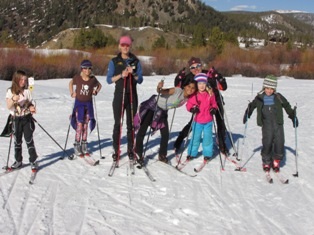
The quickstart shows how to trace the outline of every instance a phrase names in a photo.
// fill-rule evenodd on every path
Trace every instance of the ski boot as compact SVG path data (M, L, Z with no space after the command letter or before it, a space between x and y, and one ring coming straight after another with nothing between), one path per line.
M82 154L81 147L80 143L77 141L75 141L74 146L74 154L78 156L80 156Z
M263 169L265 172L269 172L270 170L270 165L268 164L263 164Z
M277 159L273 160L273 164L272 167L274 172L279 172L280 170L280 160L275 160Z
M21 168L23 164L22 165L22 161L20 162L16 161L11 165L11 169L13 169L13 170Z
M118 155L115 153L112 154L113 161L117 161Z
M38 169L38 162L36 161L34 162L32 162L30 163L32 172L36 172Z
M87 146L88 145L87 141L82 141L81 144L81 152L84 154L89 154Z
M160 159L158 160L167 164L168 162L168 161L167 157L163 155L159 155L158 159Z

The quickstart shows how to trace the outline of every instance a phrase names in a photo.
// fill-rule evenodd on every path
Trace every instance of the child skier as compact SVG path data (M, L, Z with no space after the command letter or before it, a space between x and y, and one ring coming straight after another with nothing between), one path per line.
M294 111L285 97L281 94L276 92L277 84L277 79L274 75L269 75L264 79L263 86L263 90L259 93L257 95L253 101L249 103L248 107L245 112L243 119L243 124L245 124L250 117L255 108L257 108L257 125L262 127L262 148L261 152L263 167L263 171L268 172L272 167L275 172L279 172L280 168L280 162L283 158L284 154L284 128L283 107L291 120L292 118L293 126L294 128L298 126L298 120L296 116Z
M81 63L81 71L80 75L76 75L69 83L69 89L71 97L76 99L75 100L74 106L72 114L71 123L72 127L76 130L74 148L75 155L80 156L80 155L88 153L87 141L88 124L90 120L90 127L91 131L95 128L96 121L94 117L94 113L92 95L97 95L100 90L102 86L96 78L91 72L92 68L92 63L88 60L83 60ZM73 90L73 86L76 86L75 91Z
M36 171L38 167L36 160L38 156L35 147L33 137L33 133L35 129L35 125L32 118L32 114L36 113L36 109L33 103L32 96L30 91L28 87L27 77L25 71L19 70L14 73L12 81L12 86L7 90L6 97L7 108L8 108L13 119L13 127L15 150L15 161L11 167L11 169L17 169L22 167L22 162L23 158L22 153L22 140L23 134L27 146L29 155L29 159L31 166L32 171Z
M211 88L207 86L207 82L208 78L205 73L198 73L194 78L197 83L198 92L189 98L186 105L187 110L194 114L194 121L192 124L192 134L191 139L189 143L188 150L188 155L187 159L191 160L197 157L199 147L202 142L204 160L209 160L213 155L213 145L212 132L213 116L218 108L216 101L215 96Z

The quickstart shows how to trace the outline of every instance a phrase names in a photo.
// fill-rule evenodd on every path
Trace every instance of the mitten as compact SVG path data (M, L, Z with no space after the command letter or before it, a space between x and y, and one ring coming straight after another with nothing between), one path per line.
M216 109L215 108L211 108L210 111L210 113L213 117L216 113Z
M191 113L196 114L200 112L199 107L197 106L195 106L191 108L190 111Z
M249 117L248 114L248 110L247 108L243 117L243 123L244 125L247 121Z
M221 75L223 74L217 73L215 76L219 83L223 83L225 80L225 78Z
M299 124L298 119L298 118L293 116L291 119L293 124L293 126L294 128L298 127Z

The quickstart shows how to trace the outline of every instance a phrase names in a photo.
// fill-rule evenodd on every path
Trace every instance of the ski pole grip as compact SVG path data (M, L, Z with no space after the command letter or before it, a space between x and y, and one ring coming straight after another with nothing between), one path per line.
M158 88L157 86L157 92L160 93L162 88L163 87ZM164 82L165 78L164 76L159 83Z

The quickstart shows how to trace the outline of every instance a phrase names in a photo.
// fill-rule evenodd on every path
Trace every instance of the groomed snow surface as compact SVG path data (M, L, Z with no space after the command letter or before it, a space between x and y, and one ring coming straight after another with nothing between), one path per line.
M148 234L152 235L239 234L314 234L314 207L313 134L314 124L312 116L314 112L314 104L313 81L298 80L281 77L278 83L278 89L288 100L292 106L296 105L300 124L297 130L297 147L299 156L296 169L295 153L296 145L295 130L290 119L285 114L285 148L286 156L281 166L281 173L289 178L289 184L281 184L274 175L274 184L267 183L262 169L260 152L261 148L261 130L256 124L256 110L249 121L246 138L243 145L244 126L242 119L248 100L252 100L261 88L263 80L259 78L248 78L239 76L227 77L228 89L223 92L228 123L235 145L239 145L239 154L248 172L236 172L234 164L223 159L224 171L222 171L218 150L215 151L215 158L195 177L189 177L164 164L157 161L160 134L158 132L150 138L147 151L148 163L147 167L157 181L152 183L142 170L136 169L135 175L131 176L126 153L126 127L123 128L121 168L116 169L113 177L107 177L111 165L113 117L112 104L114 85L108 85L104 77L98 76L104 87L96 97L96 102L101 150L104 157L98 166L89 166L83 159L69 160L58 160L65 154L37 124L34 138L39 158L40 169L33 185L28 184L31 172L29 165L20 170L0 177L0 235L18 234L39 235L44 234L67 235L71 234L124 235L135 235ZM65 145L70 115L74 100L70 97L68 89L69 79L36 80L33 93L37 108L36 120L61 146ZM172 149L174 141L182 127L189 121L191 114L187 112L185 106L176 110L175 118L170 136L168 152L172 165L176 165ZM144 83L138 86L138 94L140 103L155 94L156 86L162 76L145 77ZM0 103L0 129L4 127L8 114L5 101L5 92L12 82L0 81L0 89L2 96ZM90 149L95 159L100 159L97 127L88 137ZM0 166L6 166L9 146L9 138L1 138L0 149ZM183 170L194 175L193 168L202 162L201 148L199 158L188 164ZM74 130L71 128L67 148L69 154L73 152ZM172 87L175 75L166 76L165 87ZM28 164L28 156L25 143L23 143L24 164ZM14 147L11 146L9 165L14 162ZM170 124L173 112L170 110L168 119ZM235 153L228 140L231 154ZM298 169L299 177L292 176ZM184 152L183 159L187 156Z

